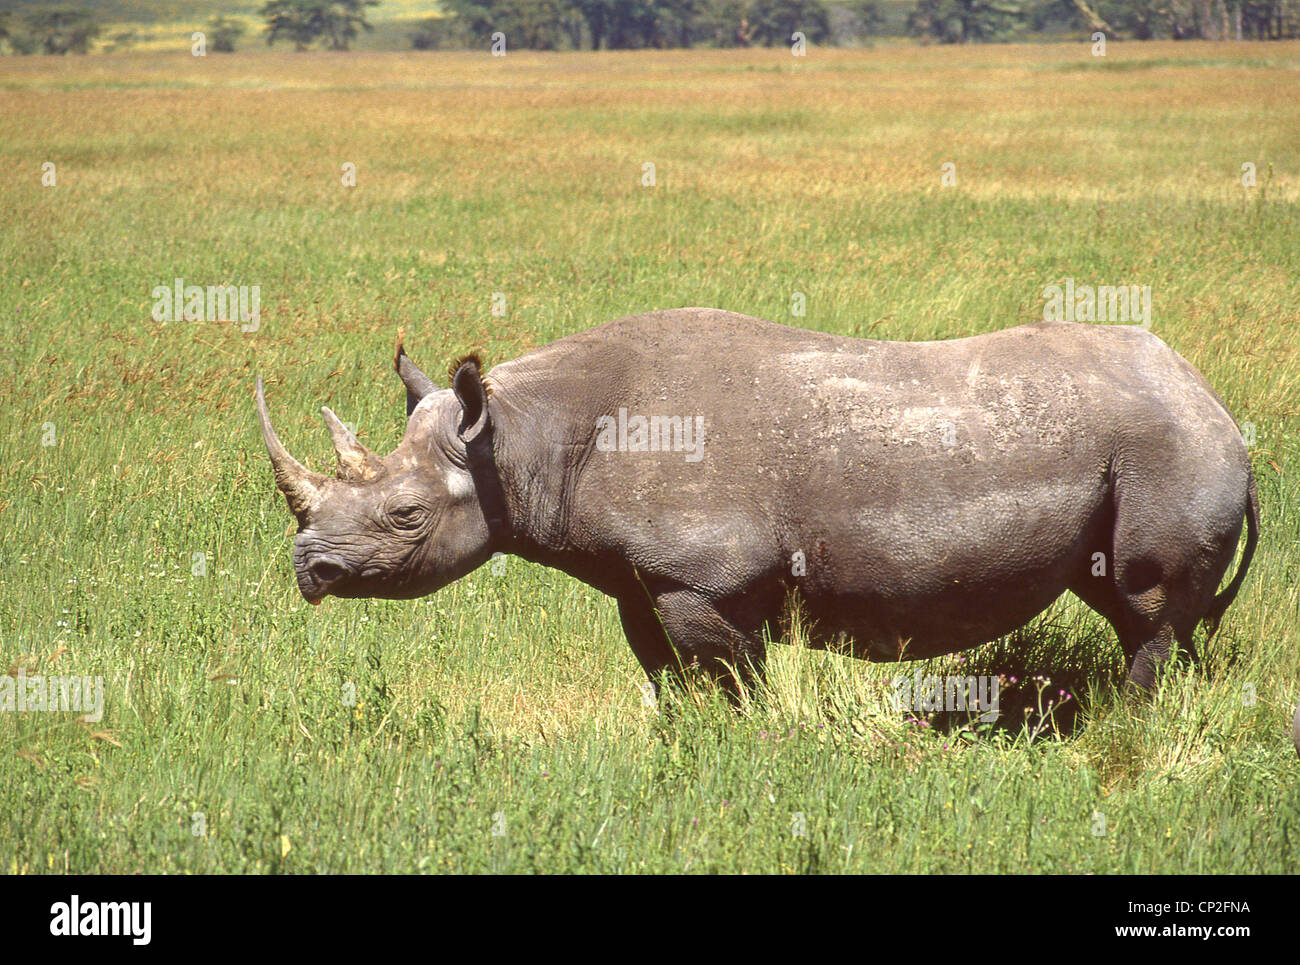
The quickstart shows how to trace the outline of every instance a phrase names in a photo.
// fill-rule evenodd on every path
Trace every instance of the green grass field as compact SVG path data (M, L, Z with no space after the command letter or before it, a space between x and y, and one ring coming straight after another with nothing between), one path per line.
M805 872L1296 872L1300 790L1287 728L1300 693L1300 482L1299 44L1116 44L1099 60L1084 45L872 51L585 54L242 54L0 59L0 321L0 527L0 671L103 676L104 719L88 724L72 712L0 713L0 870L12 872ZM557 572L508 559L419 602L302 601L290 567L291 519L274 487L250 400L255 374L265 375L274 418L290 450L323 469L331 452L316 409L327 403L384 452L403 431L402 390L389 365L398 327L412 356L434 374L468 347L494 362L628 312L708 304L827 331L901 340L961 336L1042 318L1044 286L1065 280L1153 286L1153 330L1203 371L1254 436L1264 535L1248 580L1198 669L1172 674L1148 707L1116 696L1124 665L1107 625L1070 597L1016 637L922 669L1006 674L1000 725L973 729L939 716L915 723L890 707L891 680L914 665L868 664L788 646L774 647L770 685L739 713L697 690L667 719L645 705L613 603ZM188 284L260 285L260 329L229 322L154 322L151 291L180 277ZM793 292L807 295L807 317L790 317ZM956 186L940 185L943 163L955 163Z

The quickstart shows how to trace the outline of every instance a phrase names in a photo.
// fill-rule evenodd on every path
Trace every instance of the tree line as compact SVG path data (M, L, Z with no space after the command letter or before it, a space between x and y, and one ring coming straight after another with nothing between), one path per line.
M790 45L798 33L810 44L831 41L833 29L838 38L864 37L876 32L884 20L878 0L845 0L836 4L818 0L444 0L450 16L425 21L411 38L417 48L491 44L495 35L502 35L509 46L532 49L617 49L672 48L701 46L728 47Z
M487 45L498 34L511 46L535 49L620 49L710 46L789 45L798 33L809 43L854 41L876 33L884 22L882 5L874 0L644 0L444 0L451 16L426 20L411 38L417 48ZM1278 39L1300 36L1300 0L972 0L919 0L907 14L906 32L925 41L948 43L1008 41L1042 31L1088 30L1127 39Z
M613 49L766 46L855 42L880 32L885 20L880 0L443 0L445 16L422 20L408 36L415 49L458 48L504 44L509 49ZM1004 42L1044 31L1087 30L1125 39L1276 39L1300 37L1300 0L918 0L907 13L906 33L932 43ZM366 14L381 0L268 0L260 10L266 44L290 43L299 51L317 47L347 51L361 32L374 29ZM90 11L76 9L38 9L22 16L0 11L0 51L21 54L87 53L103 30ZM247 30L242 20L213 16L203 28L210 50L232 52ZM109 49L125 49L134 37L127 32L112 36Z

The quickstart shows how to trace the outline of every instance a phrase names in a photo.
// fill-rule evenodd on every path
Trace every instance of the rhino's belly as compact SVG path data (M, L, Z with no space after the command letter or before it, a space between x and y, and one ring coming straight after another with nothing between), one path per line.
M905 600L883 598L875 594L804 602L813 646L843 648L860 658L883 661L926 658L974 647L997 638L1025 625L1049 606L1066 588L1065 580L1047 575L1029 585L991 586L979 584L964 588L956 586L948 593L920 594Z
M872 503L852 513L849 526L818 526L818 536L803 534L811 548L803 581L795 580L821 643L839 633L853 637L852 651L859 656L889 660L931 656L978 645L1018 629L1048 607L1088 566L1094 552L1109 545L1109 504L1103 479L1046 481L959 498L935 499L923 492Z

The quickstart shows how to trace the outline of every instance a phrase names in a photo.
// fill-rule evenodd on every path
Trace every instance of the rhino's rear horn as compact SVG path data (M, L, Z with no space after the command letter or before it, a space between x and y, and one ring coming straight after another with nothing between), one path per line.
M320 492L326 477L310 471L291 456L280 441L271 424L264 395L264 384L259 376L256 381L256 402L262 434L273 468L277 486L285 496L292 514L300 518L308 511Z
M381 459L358 441L352 431L348 429L328 407L322 407L321 411L327 424L338 459L338 477L347 480L366 480L375 478L382 473L384 467Z
M407 414L408 418L422 399L427 395L437 390L436 384L410 361L403 348L403 332L399 330L394 359L394 368L407 390Z

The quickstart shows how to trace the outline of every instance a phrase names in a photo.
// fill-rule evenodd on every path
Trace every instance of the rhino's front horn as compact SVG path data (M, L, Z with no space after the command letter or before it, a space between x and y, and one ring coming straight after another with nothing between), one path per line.
M326 477L310 471L291 456L280 441L271 424L264 395L263 380L258 376L256 384L256 401L262 434L273 468L277 486L286 498L291 512L298 517L304 516L319 494Z
M379 475L383 469L382 460L358 441L355 436L328 407L322 407L321 411L329 429L338 460L338 474L341 479L361 480L372 479Z

